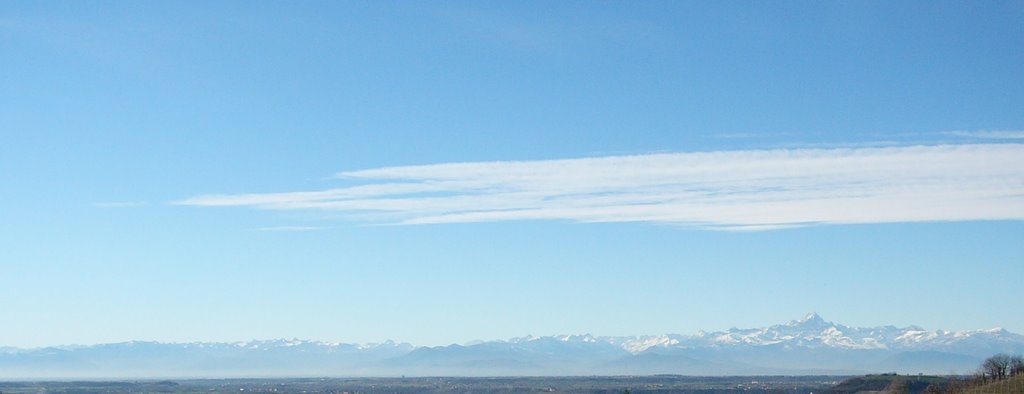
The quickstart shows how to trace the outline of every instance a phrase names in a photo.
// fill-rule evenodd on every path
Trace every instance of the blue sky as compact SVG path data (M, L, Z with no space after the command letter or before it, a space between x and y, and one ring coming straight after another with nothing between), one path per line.
M601 335L681 333L781 323L815 310L827 319L852 325L915 324L934 330L1000 327L1024 333L1024 316L1009 303L1024 276L1024 73L1024 2L860 2L214 2L5 2L0 5L0 237L0 345L29 346L133 340L222 341L290 337L364 343L391 338L425 346L514 336L588 332Z

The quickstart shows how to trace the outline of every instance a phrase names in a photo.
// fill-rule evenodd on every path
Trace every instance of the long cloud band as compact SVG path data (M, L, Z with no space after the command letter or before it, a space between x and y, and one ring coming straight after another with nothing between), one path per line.
M756 150L650 154L554 160L452 163L378 168L338 173L338 177L360 184L321 191L196 196L176 203L194 206L242 206L273 210L321 210L347 213L355 220L400 224L458 223L515 220L567 220L583 222L651 222L737 230L754 230L817 224L1024 219L1024 144L1004 143L837 149Z

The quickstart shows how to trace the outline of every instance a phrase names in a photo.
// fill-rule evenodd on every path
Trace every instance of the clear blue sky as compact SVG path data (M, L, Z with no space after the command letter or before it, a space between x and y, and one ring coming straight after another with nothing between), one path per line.
M1 345L30 346L134 340L217 341L294 337L357 343L395 339L425 346L514 336L588 332L599 335L681 333L781 323L815 310L827 319L851 325L916 324L933 330L1001 327L1024 333L1024 316L1016 304L1024 274L1024 1L881 2L33 2L0 2L0 330Z

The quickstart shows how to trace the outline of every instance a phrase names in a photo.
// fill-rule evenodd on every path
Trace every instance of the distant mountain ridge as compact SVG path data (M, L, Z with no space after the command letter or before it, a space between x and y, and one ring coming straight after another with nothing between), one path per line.
M530 336L460 345L421 347L390 341L368 344L354 344L294 339L259 340L227 343L167 343L136 341L86 346L60 346L30 349L0 347L0 378L159 377L461 375L468 376L548 375L623 375L662 374L713 375L794 374L856 374L868 372L935 373L963 373L975 370L982 359L997 352L1024 353L1024 336L999 329L960 331L927 330L914 326L901 328L890 326L863 328L834 324L813 313L800 319L768 327L697 333L693 335L604 336L580 335Z
M599 337L592 340L621 343L623 348L633 353L639 353L655 347L697 348L706 347L782 345L812 348L828 348L847 349L932 350L965 345L969 348L978 345L972 342L979 340L995 344L1024 342L1024 337L999 328L984 330L958 331L928 330L915 326L900 328L889 326L866 328L851 327L826 321L814 312L800 319L788 323L761 328L737 329L709 333L701 332L691 336L672 334L657 336L623 337ZM982 346L977 355L985 355L989 351Z

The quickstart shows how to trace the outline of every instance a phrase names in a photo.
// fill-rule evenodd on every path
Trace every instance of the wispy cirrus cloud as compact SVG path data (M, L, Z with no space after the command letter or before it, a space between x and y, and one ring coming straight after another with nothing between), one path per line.
M1024 130L995 130L993 131L953 131L944 133L944 134L961 137L985 139L1004 139L1008 140L1019 139L1024 139Z
M232 206L276 210L315 210L341 212L356 218L392 224L462 223L519 220L568 220L582 222L642 222L675 224L725 230L765 230L814 224L825 224L1024 219L1024 144L966 144L948 145L829 149L786 149L667 153L554 160L450 163L376 168L338 173L338 177L365 184L319 191L195 196L176 203L191 206Z

